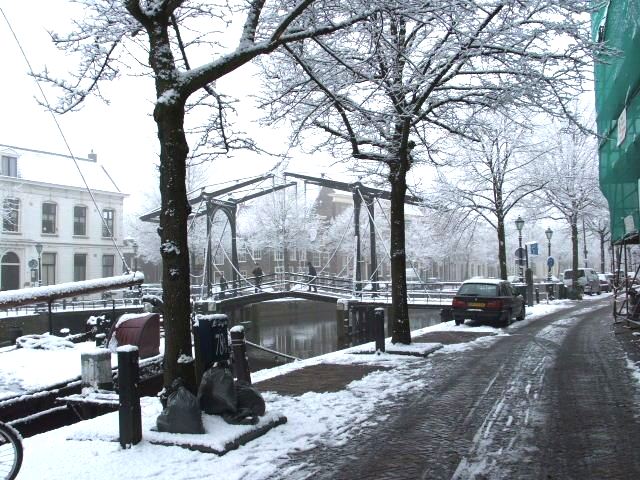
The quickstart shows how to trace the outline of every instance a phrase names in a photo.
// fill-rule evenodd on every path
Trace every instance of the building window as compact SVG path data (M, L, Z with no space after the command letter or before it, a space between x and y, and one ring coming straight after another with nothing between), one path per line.
M17 158L3 155L1 159L1 168L0 175L7 176L17 178Z
M238 262L246 262L247 260L247 249L246 245L242 245L238 252Z
M20 288L20 261L18 255L13 252L8 252L2 256L0 263L0 290L16 290Z
M275 261L283 261L284 259L284 255L283 250L279 249L276 249L274 253L274 257Z
M296 250L297 249L293 248L289 250L288 251L289 259L292 261L296 261Z
M298 252L298 258L300 262L306 262L307 260L307 253L306 249L299 249Z
M114 237L114 213L115 213L113 209L104 209L102 213L103 220L102 231L102 237Z
M257 249L253 250L253 260L256 261L261 260L262 258L262 250L260 249Z
M87 254L74 254L74 281L81 281L86 280L86 264Z
M43 253L41 258L42 262L42 285L54 285L56 282L56 253Z
M115 261L114 255L102 255L102 277L110 277L114 276L114 259Z
M278 274L284 273L284 266L278 265L276 267L275 265L274 271L277 275Z
M224 253L220 247L214 254L213 256L213 260L215 265L224 265Z
M57 205L54 203L42 203L42 233L51 234L56 234L56 221Z
M3 231L8 232L19 232L19 213L20 203L19 199L11 198L6 198L3 202L2 220L3 226Z
M321 263L321 256L320 252L316 251L315 251L313 252L312 253L312 264L317 267L319 267Z
M74 217L73 234L76 236L86 236L86 226L87 212L87 208L82 206L74 206Z

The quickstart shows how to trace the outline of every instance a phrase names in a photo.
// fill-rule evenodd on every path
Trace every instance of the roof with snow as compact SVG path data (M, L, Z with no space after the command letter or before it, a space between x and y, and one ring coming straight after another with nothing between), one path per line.
M17 169L18 179L65 187L86 188L82 178L84 176L89 187L93 190L122 194L104 166L97 162L97 155L92 153L88 158L76 157L78 168L74 163L72 156L0 144L0 155L13 157L17 157ZM78 167L82 171L82 177L79 172Z

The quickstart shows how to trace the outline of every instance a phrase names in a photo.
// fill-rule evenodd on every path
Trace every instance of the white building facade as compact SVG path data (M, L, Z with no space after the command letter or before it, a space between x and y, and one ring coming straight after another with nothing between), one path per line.
M68 156L0 144L0 204L2 208L2 228L0 232L0 290L11 290L40 284L47 285L118 275L124 268L118 249L127 257L132 257L133 242L123 240L123 202L126 195L121 192L93 153L86 159L76 158L77 164ZM95 204L82 179L83 175L95 199Z

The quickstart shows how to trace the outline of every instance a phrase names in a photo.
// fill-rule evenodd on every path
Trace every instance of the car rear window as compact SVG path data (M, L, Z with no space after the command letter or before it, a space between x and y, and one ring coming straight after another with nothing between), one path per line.
M464 283L460 288L458 292L459 295L464 295L487 296L487 297L494 296L498 296L498 285L494 284L474 283Z
M573 279L573 271L571 270L566 270L564 273L564 279L569 279L569 280ZM584 270L578 270L577 273L577 278L580 278L585 276Z

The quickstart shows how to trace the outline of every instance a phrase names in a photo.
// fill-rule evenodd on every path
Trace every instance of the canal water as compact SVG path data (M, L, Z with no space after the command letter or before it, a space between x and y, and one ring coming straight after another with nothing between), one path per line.
M342 317L343 312L338 310L335 304L294 299L288 299L283 301L273 301L250 305L244 308L241 316L248 340L267 348L300 358L309 358L338 350L346 345L338 345L338 319ZM440 309L410 309L410 322L412 330L440 323Z

